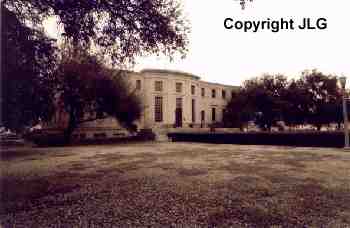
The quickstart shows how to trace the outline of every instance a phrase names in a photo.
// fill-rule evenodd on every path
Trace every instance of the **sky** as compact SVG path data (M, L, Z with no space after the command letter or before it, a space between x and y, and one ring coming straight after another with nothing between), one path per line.
M350 0L256 0L247 3L246 9L242 10L238 1L234 0L207 1L187 0L182 0L184 14L191 23L191 33L189 37L189 51L185 59L176 59L171 62L165 57L150 56L138 59L137 64L133 70L137 71L146 68L156 68L183 71L200 76L202 80L232 85L241 85L244 80L267 73L282 73L290 78L299 76L303 70L316 68L325 73L329 74L344 75L350 80ZM252 20L257 21L271 19L293 19L298 24L304 17L316 20L321 17L326 18L328 26L326 30L284 30L274 34L268 30L262 30L255 33L250 32L246 33L241 30L227 30L224 26L224 20L229 17L237 21ZM49 34L53 35L58 32L55 24L53 20L46 22L46 28Z

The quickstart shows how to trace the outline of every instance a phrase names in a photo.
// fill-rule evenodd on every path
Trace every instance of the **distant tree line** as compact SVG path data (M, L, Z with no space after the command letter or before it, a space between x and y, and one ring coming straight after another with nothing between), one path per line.
M268 74L245 81L239 91L236 92L228 104L224 116L224 124L228 127L238 127L242 129L249 121L253 121L261 130L270 131L273 126L277 126L282 120L287 126L292 127L309 124L315 126L319 131L322 126L332 123L336 123L339 129L343 121L342 110L342 90L338 82L338 77L333 75L327 75L317 70L305 70L299 79L288 80L284 75L278 74L274 75Z

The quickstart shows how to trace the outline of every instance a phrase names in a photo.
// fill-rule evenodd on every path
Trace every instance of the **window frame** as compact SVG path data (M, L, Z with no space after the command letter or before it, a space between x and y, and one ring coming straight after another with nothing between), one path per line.
M216 89L212 89L211 92L211 96L212 98L216 98Z
M163 81L155 81L154 84L154 90L157 92L162 92L163 90Z
M216 122L216 108L214 107L213 106L211 112L212 110L212 122Z
M154 106L154 118L155 122L163 122L163 97L161 96L155 96L154 103L155 101Z
M196 89L195 85L191 85L191 95L195 95L195 91Z
M183 87L183 83L181 82L176 82L175 85L175 91L178 93L182 93Z
M142 86L141 84L141 80L139 79L137 79L136 82L136 90L141 90Z

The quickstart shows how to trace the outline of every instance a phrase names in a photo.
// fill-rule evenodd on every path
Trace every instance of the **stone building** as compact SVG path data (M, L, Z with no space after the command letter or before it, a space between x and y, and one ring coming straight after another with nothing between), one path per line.
M161 129L178 128L206 128L213 123L221 123L227 102L231 99L232 92L238 89L238 87L202 81L198 76L188 73L167 70L151 69L147 69L140 72L127 72L124 76L129 84L129 88L134 91L140 97L143 107L143 112L140 119L137 123L139 129L150 129L157 131ZM125 130L121 128L114 118L86 122L76 130L72 137L81 138L116 137L127 134Z
M188 127L206 127L210 124L222 121L223 113L228 102L232 95L232 91L237 90L238 87L202 81L198 76L191 74L182 72L156 69L149 69L136 73L130 73L128 79L131 87L136 89L142 100L144 107L143 114L139 124L139 128L150 128L154 129L159 128Z

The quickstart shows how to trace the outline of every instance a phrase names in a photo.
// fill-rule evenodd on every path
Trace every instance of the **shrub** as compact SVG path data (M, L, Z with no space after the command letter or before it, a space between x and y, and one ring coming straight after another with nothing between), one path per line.
M169 133L168 137L172 139L172 141L185 142L198 142L207 143L230 144L255 145L275 145L294 146L317 147L344 147L344 134L341 132L246 132L235 132L233 133Z

